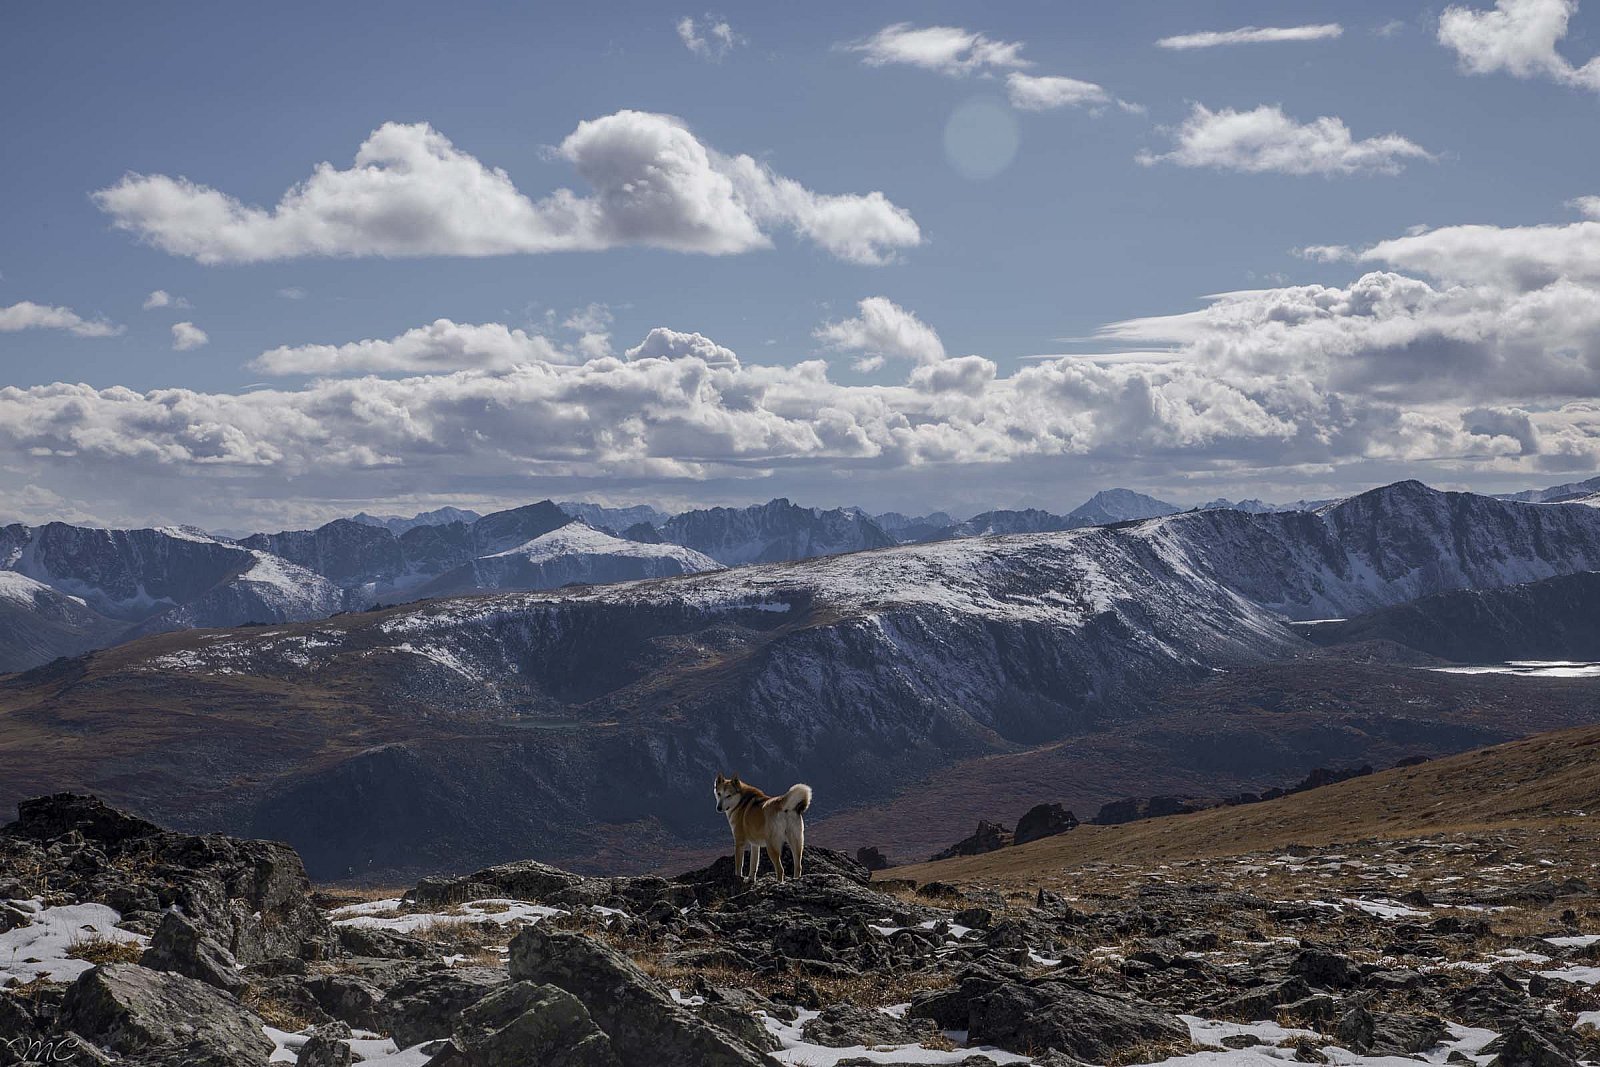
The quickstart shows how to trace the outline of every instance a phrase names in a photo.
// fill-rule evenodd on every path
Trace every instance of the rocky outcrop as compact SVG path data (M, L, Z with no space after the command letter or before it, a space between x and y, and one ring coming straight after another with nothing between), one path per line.
M469 1067L519 1067L528 1063L553 1067L628 1067L616 1052L608 1035L598 1027L581 1000L555 985L516 981L463 1011L455 1024L453 1050L439 1053L430 1064L458 1062Z
M1013 839L1011 831L1002 825L984 820L980 820L974 833L930 857L930 862L959 856L977 855L997 850L1011 844Z
M168 831L80 794L56 794L19 803L17 820L0 828L0 870L34 870L41 885L64 899L104 903L122 914L125 923L144 924L155 934L169 921L162 913L172 909L179 913L152 949L154 962L179 973L209 972L226 986L227 956L245 966L281 958L318 959L333 952L336 942L331 924L309 899L310 885L297 853L285 844L212 835L188 835Z
M1018 820L1013 836L1013 843L1018 845L1069 831L1080 825L1077 817L1058 803L1042 803L1030 809Z
M509 969L513 980L558 986L583 1003L598 1027L606 1033L622 1067L761 1067L763 1055L674 1001L667 992L624 956L600 942L576 934L548 933L536 927L525 930L512 942Z

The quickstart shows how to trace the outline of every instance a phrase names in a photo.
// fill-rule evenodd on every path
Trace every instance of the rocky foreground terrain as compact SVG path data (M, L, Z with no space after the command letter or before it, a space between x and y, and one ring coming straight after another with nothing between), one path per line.
M1182 1064L1186 1067L1269 1067L1274 1061L1396 1067L1404 1060L1500 1067L1563 1067L1600 1060L1600 856L1587 810L1541 810L1533 821L1237 851L1236 855L1158 862L1093 862L949 882L868 872L840 855L813 848L804 878L742 886L727 860L678 877L582 877L530 860L421 882L401 895L313 890L294 851L280 844L168 832L84 797L63 794L22 803L0 846L0 1064L123 1064L222 1067L270 1062L398 1067L753 1067L758 1064ZM1342 789L1384 789L1389 772L1315 791L1321 804ZM1071 841L1083 828L1003 851L1010 858ZM1136 824L1140 833L1183 836L1181 817ZM1250 806L1253 818L1286 800Z

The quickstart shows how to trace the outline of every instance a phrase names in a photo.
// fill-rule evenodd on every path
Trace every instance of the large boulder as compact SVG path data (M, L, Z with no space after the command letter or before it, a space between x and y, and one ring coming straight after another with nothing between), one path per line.
M140 961L143 966L156 970L168 971L201 981L236 995L243 990L246 983L231 952L176 910L169 910L164 915Z
M583 1004L571 994L555 985L516 981L500 988L461 1013L456 1025L454 1044L470 1067L623 1067L608 1036L598 1027Z
M1031 808L1018 820L1013 836L1013 843L1018 845L1073 830L1080 824L1075 815L1058 803L1042 803Z
M426 973L401 981L391 989L377 1010L398 1046L404 1048L426 1041L450 1037L456 1017L506 983L506 974L497 970L479 967L460 967Z
M1177 1017L1154 1005L1127 997L1103 994L1060 981L1023 982L1002 980L975 970L966 974L957 988L944 995L914 1001L911 1015L934 1018L945 1028L966 1028L971 1042L1017 1051L1054 1048L1086 1062L1101 1063L1117 1060L1135 1047L1151 1043L1183 1044L1189 1040L1189 1030ZM954 1026L964 1008L965 1026Z
M578 934L546 931L538 927L528 927L511 942L509 967L512 979L557 986L579 999L608 1038L623 1067L767 1067L766 1057L674 1001L667 991L621 954L604 943Z
M825 1007L816 1017L806 1021L802 1028L802 1035L807 1042L833 1048L913 1044L938 1035L938 1027L930 1019L896 1018L876 1009L862 1008L849 1004Z
M275 1047L262 1030L263 1022L232 997L198 980L133 964L109 964L86 971L67 990L60 1007L60 1026L123 1055L138 1056L143 1063L187 1064L191 1067L242 1067L267 1063Z

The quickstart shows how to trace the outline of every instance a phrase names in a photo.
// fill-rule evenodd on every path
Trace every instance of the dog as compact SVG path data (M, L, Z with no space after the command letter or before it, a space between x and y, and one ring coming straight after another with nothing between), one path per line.
M782 860L783 848L787 845L793 857L794 876L798 879L802 874L802 858L804 850L804 813L811 805L813 790L806 784L795 784L780 796L770 797L758 788L744 783L736 776L730 778L718 773L713 787L717 810L725 814L734 838L734 869L744 882L753 886L758 876L761 852L764 847L781 883L786 879ZM750 858L748 877L744 875L744 855L748 851Z

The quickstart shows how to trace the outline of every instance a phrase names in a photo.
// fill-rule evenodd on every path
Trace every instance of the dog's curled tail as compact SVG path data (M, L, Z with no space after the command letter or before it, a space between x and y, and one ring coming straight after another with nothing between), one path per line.
M804 813L810 806L813 794L811 787L804 784L794 784L781 796L780 810Z

